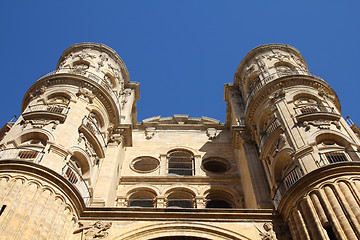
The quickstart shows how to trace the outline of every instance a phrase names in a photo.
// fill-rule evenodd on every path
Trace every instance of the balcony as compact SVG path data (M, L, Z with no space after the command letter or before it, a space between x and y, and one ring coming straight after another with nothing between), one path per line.
M35 150L24 148L10 148L8 149L4 149L0 151L0 160L17 160L30 161L36 163L40 163L44 154L44 152L42 152Z
M322 78L315 74L308 71L302 70L294 70L291 69L283 71L278 71L274 73L270 74L266 76L262 79L258 78L253 82L251 84L249 88L249 93L247 97L245 109L247 109L248 106L251 100L260 89L267 84L276 80L279 78L286 76L291 76L302 75L315 77L319 79L323 79Z
M75 186L81 195L84 201L86 206L87 206L90 204L91 194L86 182L78 172L76 169L69 165L71 164L67 163L66 164L62 169L62 176L68 180L73 186Z
M36 105L32 105L27 107L22 114L23 118L26 120L33 119L31 118L36 117L40 115L44 117L50 118L62 121L62 123L65 119L67 115L70 108L64 105L52 104L38 104Z
M303 175L302 171L296 164L296 167L286 174L282 181L278 186L275 192L273 199L276 210L282 198L285 194L288 189L300 179Z
M300 122L302 122L308 120L324 119L331 120L339 120L341 116L335 112L333 107L326 106L322 105L305 105L307 106L303 106L294 108L295 114L296 119Z
M92 142L96 144L98 148L101 152L100 156L103 156L104 150L106 147L106 143L102 133L101 132L97 126L93 121L92 119L86 116L85 116L82 121L82 123L79 129L82 133L83 132L92 139L91 143Z
M281 123L278 119L274 119L267 127L265 130L265 135L263 135L259 143L259 152L261 152L266 141L268 140L272 133L276 131L276 130L281 128Z
M117 92L115 92L109 82L93 73L83 69L79 68L61 68L49 72L40 77L37 81L39 81L44 78L52 75L59 74L72 74L80 76L83 76L96 83L102 86L111 96L115 102L116 105L119 110L121 109L119 100Z
M332 151L324 153L319 153L320 157L320 161L317 161L316 163L318 167L326 166L327 165L341 162L354 161L360 161L359 155L359 151L347 150L338 150L336 151Z

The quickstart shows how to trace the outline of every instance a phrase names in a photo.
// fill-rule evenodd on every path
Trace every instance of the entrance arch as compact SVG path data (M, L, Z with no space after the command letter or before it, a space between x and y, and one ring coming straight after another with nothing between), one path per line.
M182 239L189 240L248 240L252 239L236 232L220 227L209 224L199 223L195 223L173 222L171 223L154 223L150 225L144 226L138 228L122 234L112 239L121 240L131 240L135 239L140 240L178 240Z

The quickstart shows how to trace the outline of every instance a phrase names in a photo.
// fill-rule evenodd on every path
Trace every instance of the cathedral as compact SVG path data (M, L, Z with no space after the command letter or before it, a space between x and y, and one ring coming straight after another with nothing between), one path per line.
M60 57L55 70L40 77L28 90L23 98L20 117L5 124L0 131L0 239L44 239L85 240L95 239L138 240L245 240L360 239L360 129L352 121L341 116L341 107L337 94L320 76L310 72L304 59L298 50L288 45L270 44L259 46L249 52L240 63L234 75L234 82L225 84L226 118L225 123L208 117L195 118L188 115L159 116L137 121L137 102L140 98L140 84L130 80L125 64L113 49L102 44L80 43L68 47Z

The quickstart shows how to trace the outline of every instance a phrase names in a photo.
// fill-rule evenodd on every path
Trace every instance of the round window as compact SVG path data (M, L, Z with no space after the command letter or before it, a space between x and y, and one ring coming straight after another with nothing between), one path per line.
M144 173L149 172L156 170L159 166L159 162L156 158L150 157L141 157L134 159L131 164L131 168L136 171Z
M208 158L202 161L204 162L202 163L204 170L214 173L223 173L230 169L229 163L224 159L218 158Z

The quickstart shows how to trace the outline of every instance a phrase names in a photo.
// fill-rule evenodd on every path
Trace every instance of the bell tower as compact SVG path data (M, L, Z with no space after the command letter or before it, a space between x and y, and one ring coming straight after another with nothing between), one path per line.
M71 236L81 211L87 206L113 206L116 198L115 194L119 177L119 169L123 160L124 148L131 145L131 129L136 120L136 101L139 97L139 84L129 82L129 76L125 64L115 51L105 45L92 43L81 43L72 46L65 50L58 62L56 69L42 76L29 88L22 102L21 115L17 121L2 131L6 133L1 141L0 188L0 201L2 205L0 228L1 236L8 239L22 238L28 235L37 238L58 239Z
M265 173L268 190L275 208L284 218L288 223L293 239L358 239L360 235L360 212L359 208L360 186L359 139L351 129L341 115L341 109L338 97L333 89L320 77L310 72L305 61L297 49L287 45L277 44L267 44L251 50L241 62L235 74L234 84L227 85L225 89L225 96L228 103L227 122L232 126L233 136L233 142L242 142L242 150L246 151L244 142L251 142L258 150L258 159L250 159L244 153L247 170L247 174L251 180L254 187L258 184L254 180L263 184L262 179L256 176L261 174L253 170L255 166L260 167ZM249 186L249 192L254 192L254 198L260 204L265 197ZM250 139L246 140L245 133L251 135Z

